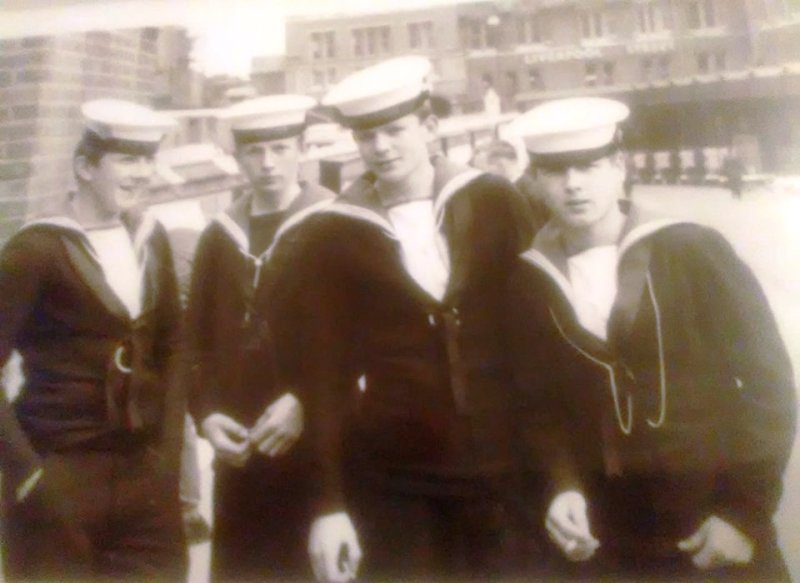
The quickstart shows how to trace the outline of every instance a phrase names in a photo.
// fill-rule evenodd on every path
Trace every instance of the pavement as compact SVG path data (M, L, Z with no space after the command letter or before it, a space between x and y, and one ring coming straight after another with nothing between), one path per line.
M725 235L745 262L749 264L760 281L777 320L794 365L796 386L800 385L800 191L794 183L784 181L774 188L760 186L745 192L741 200L734 200L726 189L712 187L654 186L637 185L632 193L635 204L675 217L691 219L715 228ZM781 545L794 580L800 582L800 504L800 435L796 440L785 481L784 493L776 519ZM209 542L192 548L189 583L206 583L208 579ZM203 512L210 518L211 502L211 451L207 443L201 443L201 463L203 487Z

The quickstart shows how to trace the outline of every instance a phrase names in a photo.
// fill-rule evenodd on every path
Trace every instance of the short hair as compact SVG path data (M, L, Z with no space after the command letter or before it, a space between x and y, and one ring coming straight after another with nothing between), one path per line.
M510 143L504 140L495 140L488 145L486 152L489 158L501 158L513 161L517 161L519 157L516 148Z
M98 165L103 155L108 151L100 146L97 140L87 139L87 134L84 135L76 146L73 155L73 159L80 157L84 157L91 165L96 166Z
M448 117L452 114L452 104L448 98L435 94L431 94L414 112L419 119L423 120L432 115L440 119Z

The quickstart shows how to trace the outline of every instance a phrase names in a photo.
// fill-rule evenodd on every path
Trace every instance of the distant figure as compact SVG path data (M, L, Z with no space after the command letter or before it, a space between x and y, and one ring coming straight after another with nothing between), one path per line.
M645 184L651 184L655 182L657 172L654 153L648 150L645 154L645 162L644 167L641 173L642 182Z
M541 190L530 177L527 171L528 159L520 160L520 154L513 144L505 140L495 140L486 147L486 159L488 171L508 179L524 196L530 207L530 214L532 233L536 233L550 219L550 213L544 202Z
M722 173L725 179L725 185L729 188L734 199L741 199L743 182L744 166L743 162L734 150L730 150L726 156L722 168Z
M488 116L495 117L500 116L501 108L500 98L493 85L493 79L491 75L487 73L482 76L484 113Z
M706 179L706 175L708 171L706 157L703 149L698 147L693 151L693 159L692 178L691 180L693 184L700 185L704 184Z
M669 151L669 164L664 172L666 183L671 185L679 183L682 172L682 163L679 152L680 151L674 150Z

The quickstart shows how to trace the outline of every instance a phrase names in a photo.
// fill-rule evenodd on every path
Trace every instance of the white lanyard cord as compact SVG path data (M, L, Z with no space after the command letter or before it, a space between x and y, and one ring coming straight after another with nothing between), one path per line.
M647 422L650 427L655 429L661 427L665 421L667 404L667 394L665 361L660 310L654 290L650 271L648 270L646 277L648 288L650 298L653 306L655 318L657 338L659 362L660 398L660 408L658 420L655 422L648 418Z
M593 362L605 368L609 376L616 417L619 428L626 435L630 435L632 429L633 419L633 409L632 396L629 391L627 395L627 422L623 421L622 413L619 398L619 391L616 383L614 367L594 357L575 344L566 334L560 324L551 307L550 312L551 316L561 336L576 350L581 354Z

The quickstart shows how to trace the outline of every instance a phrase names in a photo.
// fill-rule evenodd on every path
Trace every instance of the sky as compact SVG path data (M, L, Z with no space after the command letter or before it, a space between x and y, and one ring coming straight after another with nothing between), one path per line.
M364 12L379 12L455 3L459 0L82 0L62 0L55 2L32 0L7 0L0 3L0 38L14 38L101 29L130 28L145 26L177 25L187 27L195 41L193 54L194 66L208 75L223 74L247 77L253 56L282 54L284 50L284 25L286 17Z

